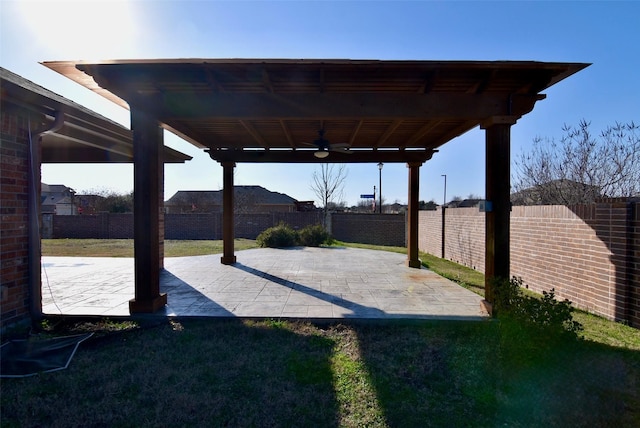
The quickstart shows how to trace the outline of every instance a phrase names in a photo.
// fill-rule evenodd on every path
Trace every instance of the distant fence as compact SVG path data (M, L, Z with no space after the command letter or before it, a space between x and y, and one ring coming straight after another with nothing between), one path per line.
M134 235L133 214L118 214L102 213L95 215L80 215L74 216L52 215L43 215L43 238L110 239L132 239ZM222 213L210 213L198 214L164 214L165 239L180 240L213 240L222 239ZM296 229L320 223L323 215L319 212L275 212L260 214L240 214L235 217L235 235L239 238L255 239L259 233L268 228L283 222Z
M404 214L357 214L335 213L330 216L331 225L330 229L334 238L343 241L379 245L406 246L406 227ZM132 214L114 214L104 213L96 215L65 216L48 214L43 216L43 238L110 239L132 239L134 235ZM211 240L222 239L222 213L191 213L189 214L164 214L165 239L178 240ZM247 214L240 214L235 216L235 236L241 238L254 239L263 231L282 222L296 229L300 229L306 226L322 223L322 211L312 212L283 212Z
M522 278L531 289L538 292L555 288L557 297L570 299L576 306L610 319L625 321L640 328L640 202L613 201L579 206L551 206L513 207L511 214L511 274ZM445 211L445 258L483 272L485 267L485 215L476 208L452 208ZM400 246L406 246L406 220L404 214L359 214L335 213L331 215L332 236L341 241ZM54 216L50 219L52 226L42 229L51 231L51 238L133 238L133 217L130 213L92 216ZM222 215L214 214L165 214L165 239L222 239ZM254 239L261 231L282 221L297 229L322 222L322 212L293 213L248 214L236 216L236 237ZM441 257L442 253L442 211L419 211L419 250Z

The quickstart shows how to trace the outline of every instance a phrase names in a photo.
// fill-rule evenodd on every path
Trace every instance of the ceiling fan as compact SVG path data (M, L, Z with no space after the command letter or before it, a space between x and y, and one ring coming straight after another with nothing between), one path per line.
M329 154L330 151L338 152L348 154L353 154L349 149L349 144L343 143L334 144L330 144L329 141L324 138L324 129L318 130L319 138L313 141L313 143L303 142L303 144L310 146L314 146L319 149L313 153L315 157L321 159L326 158Z

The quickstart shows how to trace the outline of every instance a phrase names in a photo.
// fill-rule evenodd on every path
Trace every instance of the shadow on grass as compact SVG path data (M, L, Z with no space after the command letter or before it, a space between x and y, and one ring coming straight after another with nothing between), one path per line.
M78 354L67 371L42 375L27 379L3 380L2 409L3 426L88 426L235 426L337 426L337 405L333 391L330 359L334 341L314 333L313 329L294 332L277 322L255 324L233 320L226 321L192 320L183 322L173 321L155 328L128 332L88 342Z
M451 322L398 324L382 329L365 325L355 325L363 360L375 389L379 403L389 426L462 426L466 427L507 426L529 427L548 426L597 427L640 426L640 353L582 341L572 341L543 344L505 335L499 321L477 323Z
M190 319L164 321L151 328L96 335L84 343L68 370L28 378L3 380L1 400L2 427L57 426L293 426L485 427L504 426L532 427L545 426L598 427L640 426L640 353L582 341L547 344L512 337L499 322L396 321L323 324L283 321Z

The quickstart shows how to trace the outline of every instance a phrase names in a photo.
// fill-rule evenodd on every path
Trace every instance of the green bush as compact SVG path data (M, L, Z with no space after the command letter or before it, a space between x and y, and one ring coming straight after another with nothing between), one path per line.
M289 247L297 245L298 239L298 233L289 226L283 223L267 229L260 233L256 239L256 243L261 247L279 248L284 247Z
M299 231L296 231L284 223L278 225L264 230L256 239L257 244L261 247L279 248L299 245L317 247L323 244L330 244L334 241L329 233L320 225L307 226Z
M540 335L548 338L553 337L570 337L577 338L579 332L583 330L583 326L578 322L574 320L572 314L574 310L569 300L559 301L555 299L555 290L551 288L550 292L543 291L543 296L540 298L532 296L528 296L523 293L523 282L521 278L513 277L510 281L499 280L494 283L494 307L499 318L507 322L514 321L534 330Z
M307 226L299 231L299 241L300 245L314 247L318 247L323 244L330 244L334 241L330 234L326 231L322 225L318 224L311 226Z

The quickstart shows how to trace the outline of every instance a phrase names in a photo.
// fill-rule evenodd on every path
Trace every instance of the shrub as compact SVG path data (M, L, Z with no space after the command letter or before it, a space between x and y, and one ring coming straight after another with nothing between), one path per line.
M573 309L569 300L559 301L555 299L555 290L551 288L549 292L544 291L541 298L525 295L522 290L523 280L514 276L510 281L502 280L496 281L494 285L494 294L495 298L494 307L497 312L498 318L507 321L516 321L534 329L544 337L570 337L577 338L579 332L583 330L583 326L572 318Z
M279 248L295 246L298 241L298 236L297 232L283 222L278 225L267 229L260 233L256 239L257 244L261 247Z
M330 234L326 231L322 225L318 224L311 226L307 226L299 231L299 244L305 246L318 247L323 244L330 244L334 241Z

